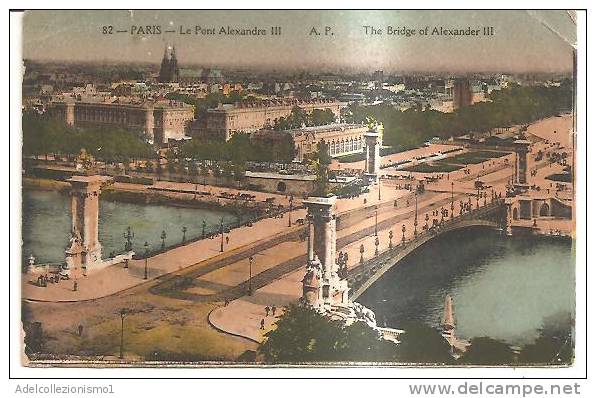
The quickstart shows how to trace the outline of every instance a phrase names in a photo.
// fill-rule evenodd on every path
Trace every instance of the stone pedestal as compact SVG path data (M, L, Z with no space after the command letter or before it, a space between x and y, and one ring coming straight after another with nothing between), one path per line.
M109 177L95 175L90 176L74 176L67 180L71 185L71 212L72 220L71 235L68 247L65 252L66 258L66 262L69 272L75 272L79 270L84 274L89 266L95 263L101 262L102 250L98 237L99 199L101 185L109 181Z
M336 196L328 197L311 197L303 202L309 208L307 217L309 224L307 272L303 281L303 302L310 307L320 310L329 310L331 306L348 305L348 292L347 281L340 278L338 274L339 266L336 261Z
M364 175L365 183L370 185L377 183L379 177L380 169L380 146L379 133L373 130L369 130L364 136L366 145L366 166Z

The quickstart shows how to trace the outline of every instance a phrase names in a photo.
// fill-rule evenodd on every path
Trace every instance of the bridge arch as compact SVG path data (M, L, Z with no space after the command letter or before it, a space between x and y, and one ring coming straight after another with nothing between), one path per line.
M431 240L446 233L469 228L478 227L482 227L494 229L501 228L497 221L477 219L479 220L469 219L471 220L462 220L435 230L430 230L423 233L419 234L417 238L406 242L405 244L399 245L382 253L378 256L353 269L348 276L348 280L350 287L350 299L355 300L369 288L389 270L398 264L407 256L418 249Z

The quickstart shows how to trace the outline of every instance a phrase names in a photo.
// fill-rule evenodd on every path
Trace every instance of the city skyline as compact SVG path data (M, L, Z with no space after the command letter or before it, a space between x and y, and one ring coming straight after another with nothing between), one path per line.
M26 12L23 34L23 55L26 60L46 61L146 63L159 64L165 45L172 44L178 48L180 67L198 65L253 69L298 70L312 69L356 72L380 69L389 72L427 72L450 73L486 72L537 73L566 73L572 70L572 44L577 39L572 16L564 11L527 12L523 11L300 11L285 12L277 11L239 13L215 11L185 12L149 11L51 12ZM438 27L463 29L492 26L496 33L491 37L422 37L386 36L386 26L411 28ZM279 39L272 35L255 36L194 35L196 25L206 28L234 27L243 28L281 26L283 31ZM102 26L112 26L116 31L147 25L160 27L161 34L114 33L110 35L101 33ZM385 28L384 35L375 36L365 33L364 25ZM181 26L194 32L189 35L178 34ZM331 26L333 36L324 34L324 26ZM320 35L310 34L314 27ZM164 33L173 29L178 33Z

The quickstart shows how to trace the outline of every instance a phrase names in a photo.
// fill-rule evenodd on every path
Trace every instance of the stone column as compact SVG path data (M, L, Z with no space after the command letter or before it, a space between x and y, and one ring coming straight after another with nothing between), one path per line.
M527 190L529 188L527 174L528 157L529 149L531 142L526 140L516 140L514 143L516 151L516 177L515 186L519 189L523 191Z
M75 104L70 102L66 102L65 105L65 124L71 127L75 125L75 108Z
M371 129L367 132L364 135L366 146L366 167L364 175L366 184L375 184L378 180L380 169L380 152L379 133Z
M85 271L87 266L101 261L101 245L98 238L99 204L99 199L101 184L109 180L109 178L97 175L90 176L74 176L67 180L71 185L71 205L72 223L71 236L69 246L66 251L66 263L69 268L78 268L79 266Z
M328 310L333 305L347 304L347 281L340 279L338 275L338 264L336 264L336 199L335 195L328 197L311 197L304 201L308 209L308 218L312 226L309 231L309 240L307 272L303 282L303 302L314 308ZM318 289L318 294L314 293L314 288ZM314 297L318 297L317 301L313 301Z

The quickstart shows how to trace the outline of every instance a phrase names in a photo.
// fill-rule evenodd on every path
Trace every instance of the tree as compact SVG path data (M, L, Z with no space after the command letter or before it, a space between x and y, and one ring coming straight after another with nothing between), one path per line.
M380 340L378 333L360 321L347 327L338 321L333 321L311 309L291 304L277 322L277 328L266 334L267 339L259 348L260 353L264 356L266 362L277 363L331 362L342 361L358 362L383 361L394 361L397 357L397 346L391 342Z
M525 345L520 352L518 359L518 363L523 364L534 364L549 365L572 364L574 356L574 347L573 320L570 314L558 314L550 318L546 319L541 328L540 334L534 342Z
M330 109L321 110L323 109L314 109L309 116L310 121L310 125L317 126L325 125L333 123L335 120L335 116Z
M429 326L421 322L408 322L401 325L405 332L401 338L401 342L398 348L398 357L400 362L411 363L446 364L452 364L454 360L451 354L451 347L444 337L436 330Z
M315 170L316 178L316 185L314 195L317 196L326 196L329 192L329 173L328 169L331 162L331 158L329 154L328 147L324 140L321 140L317 145L317 151L314 158L310 162L311 167Z
M514 363L514 355L510 346L504 342L487 337L480 337L471 339L470 345L464 354L459 359L459 363L475 365L505 365Z

